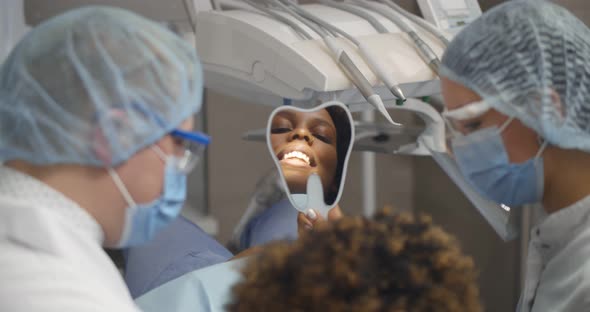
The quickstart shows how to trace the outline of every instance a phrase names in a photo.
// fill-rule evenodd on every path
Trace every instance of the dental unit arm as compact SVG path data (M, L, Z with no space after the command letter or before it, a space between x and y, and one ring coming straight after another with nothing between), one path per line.
M178 26L180 33L195 44L204 69L205 86L212 90L260 104L276 106L287 104L299 106L313 106L329 100L338 100L350 106L364 106L367 102L366 96L376 95L384 102L397 99L391 92L397 92L399 97L416 98L440 93L439 82L436 75L422 60L413 44L397 26L381 15L360 8L366 18L338 8L342 3L331 0L322 0L336 5L332 7L321 4L298 5L305 11L333 26L329 32L332 49L346 56L344 61L355 64L359 73L366 78L367 85L362 92L354 85L346 72L336 62L330 52L330 48L320 36L308 27L285 12L267 9L266 0L251 0L247 1L227 0L215 1L222 6L238 8L234 10L223 11L213 10L210 0L171 0L165 5L156 0L128 1L114 4L165 24ZM26 23L34 26L57 14L83 5L102 4L101 0L88 0L83 4L71 1L59 1L52 5L43 0L24 0L26 11ZM424 30L419 34L438 57L442 54L445 45ZM358 46L343 37L334 37L334 29L342 30L358 41ZM375 75L377 67L387 69L387 75ZM383 83L380 76L394 77L396 81ZM375 91L370 95L368 85ZM373 16L370 24L366 16ZM367 62L365 55L372 55Z
M230 11L204 11L197 14L196 40L198 52L204 67L206 88L262 104L277 106L287 103L306 107L326 100L339 100L348 105L361 105L367 102L343 70L337 64L323 38L308 27L284 12L275 11L294 22L311 34L314 40L305 40L286 24L267 16L248 11L234 10ZM393 23L380 15L373 16L392 33L380 34L367 21L358 16L339 9L318 4L299 6L308 12L328 22L333 26L346 32L355 38L379 60L379 64L390 71L406 97L418 97L441 93L436 75L416 52L416 48ZM331 37L331 41L348 56L375 91L384 101L396 99L367 63L356 46L347 39ZM442 55L444 45L427 33L422 33L423 37L438 55Z

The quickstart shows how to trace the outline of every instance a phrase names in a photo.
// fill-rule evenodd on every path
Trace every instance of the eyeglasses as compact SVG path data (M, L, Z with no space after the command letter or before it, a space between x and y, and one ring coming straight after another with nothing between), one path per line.
M461 128L463 127L458 127L456 123L458 121L473 119L481 116L488 112L492 108L487 102L483 101L478 101L466 105L460 108L450 111L445 110L442 114L447 126L450 128L452 135L462 134L465 130Z
M184 151L182 156L177 157L177 169L182 172L188 174L197 166L205 150L211 139L208 135L200 132L190 132L176 129L171 132L170 135L177 139L181 139Z
M483 115L489 111L491 107L488 103L482 100L482 101L473 102L456 109L450 111L446 110L442 112L442 117L445 123L446 128L445 135L447 150L452 153L452 146L451 142L454 138L466 135L470 132L470 125L468 122L466 125L464 121L477 118Z

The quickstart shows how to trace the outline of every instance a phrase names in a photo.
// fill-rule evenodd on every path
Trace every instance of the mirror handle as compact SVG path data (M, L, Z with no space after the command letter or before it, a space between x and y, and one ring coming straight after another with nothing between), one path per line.
M306 211L312 209L319 213L323 218L327 219L328 210L328 206L325 204L324 199L323 189L320 177L317 173L313 173L308 177L307 184L307 200Z

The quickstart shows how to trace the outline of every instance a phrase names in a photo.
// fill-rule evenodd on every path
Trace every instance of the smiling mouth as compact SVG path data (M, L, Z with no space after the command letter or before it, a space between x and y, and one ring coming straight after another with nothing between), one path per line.
M278 154L279 161L284 164L287 164L298 167L315 167L316 165L314 158L304 152L295 150L290 152L286 153L284 151Z

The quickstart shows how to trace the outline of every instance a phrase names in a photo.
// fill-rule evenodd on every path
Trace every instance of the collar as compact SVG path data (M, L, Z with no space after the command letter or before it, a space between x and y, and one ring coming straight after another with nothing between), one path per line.
M551 255L557 252L577 235L581 231L586 230L590 221L590 196L588 196L568 207L562 209L545 217L543 221L532 229L531 238L536 242L540 244L545 251L547 255Z
M81 235L87 235L101 245L103 244L104 236L102 229L95 219L85 210L64 195L38 180L19 171L0 165L0 197L9 198L22 203L30 203L32 207L41 205L46 209L64 220Z

